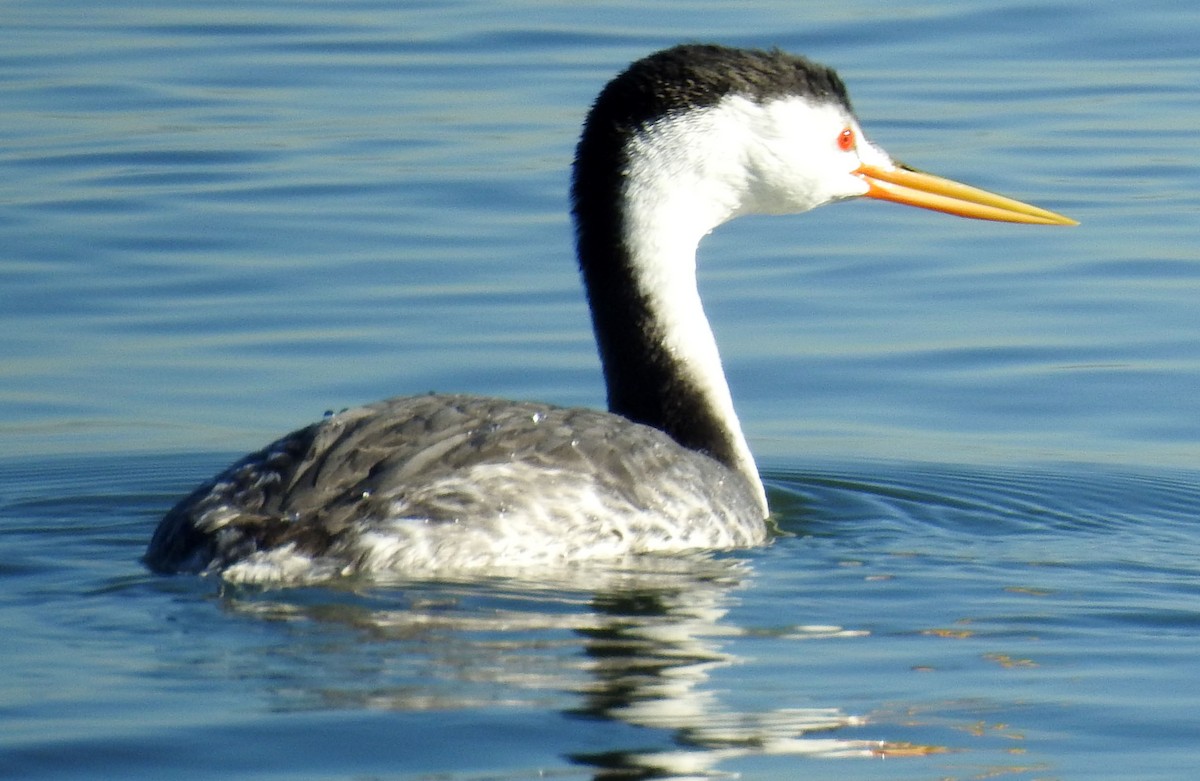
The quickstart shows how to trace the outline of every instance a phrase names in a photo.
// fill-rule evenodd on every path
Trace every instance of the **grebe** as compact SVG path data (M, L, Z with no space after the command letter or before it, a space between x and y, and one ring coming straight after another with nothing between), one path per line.
M454 394L396 398L334 414L245 457L180 501L161 521L144 556L148 567L161 572L217 573L234 582L305 582L346 575L436 576L534 571L586 559L645 552L744 547L768 539L766 495L738 419L697 289L694 257L701 237L733 217L753 213L798 213L834 201L865 196L981 219L1042 224L1075 224L1067 217L907 168L866 139L834 70L783 52L682 44L635 62L603 89L588 116L576 152L572 190L578 256L607 387L609 413Z

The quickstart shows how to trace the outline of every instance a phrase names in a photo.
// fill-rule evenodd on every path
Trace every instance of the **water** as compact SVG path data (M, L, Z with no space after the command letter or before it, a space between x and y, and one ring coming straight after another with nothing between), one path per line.
M1200 12L1185 3L844 2L814 9L791 3L117 3L10 2L0 12L0 579L0 776L19 778L507 779L511 778L1181 778L1196 765L1200 446L1200 269L1195 253ZM150 577L137 560L159 516L177 497L232 458L335 407L434 388L600 406L604 401L584 303L572 265L564 196L574 135L594 91L623 64L657 47L692 38L791 49L839 67L871 136L904 161L1065 212L1083 223L1071 231L988 225L881 204L844 204L797 218L754 218L722 228L702 247L702 284L746 430L763 467L783 534L764 549L581 572L573 582L398 583L262 592L226 589L207 579Z

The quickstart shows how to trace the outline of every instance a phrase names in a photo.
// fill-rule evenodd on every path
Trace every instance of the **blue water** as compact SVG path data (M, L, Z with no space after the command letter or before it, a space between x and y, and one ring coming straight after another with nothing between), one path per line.
M0 8L0 773L13 778L504 779L551 778L1180 779L1200 762L1196 651L1200 643L1200 298L1199 10L1189 3L1008 2L834 3L319 2L14 2ZM575 132L596 89L629 61L671 42L698 39L799 51L840 69L871 137L906 162L1070 214L1083 224L1071 230L992 225L875 203L842 204L800 217L747 219L722 228L702 246L702 285L746 431L763 468L782 534L769 548L580 573L573 582L398 583L260 592L224 588L210 579L151 577L137 561L162 511L227 461L333 408L431 388L601 406L604 393L574 265L564 197Z

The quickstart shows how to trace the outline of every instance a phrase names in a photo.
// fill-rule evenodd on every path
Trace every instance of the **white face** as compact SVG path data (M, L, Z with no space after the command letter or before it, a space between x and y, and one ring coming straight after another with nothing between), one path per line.
M855 172L864 164L890 169L895 165L884 151L867 140L856 119L841 107L831 103L817 103L807 99L791 97L779 99L760 105L744 98L727 99L716 108L744 128L745 162L747 177L747 190L742 213L790 213L807 210L833 201L861 196L867 192L867 184Z
M643 245L649 255L684 246L693 251L701 237L724 222L741 215L799 213L833 201L866 195L869 185L856 173L864 163L884 170L896 167L885 152L866 140L855 118L839 105L796 97L782 98L760 104L746 97L732 96L714 105L660 120L630 141L625 195L630 243Z

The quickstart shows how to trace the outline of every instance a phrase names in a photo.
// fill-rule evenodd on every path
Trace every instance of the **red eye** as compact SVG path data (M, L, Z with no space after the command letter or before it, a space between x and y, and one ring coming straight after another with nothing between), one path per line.
M839 149L846 152L853 150L856 146L856 140L854 131L850 128L845 128L840 133L837 140L837 144Z

